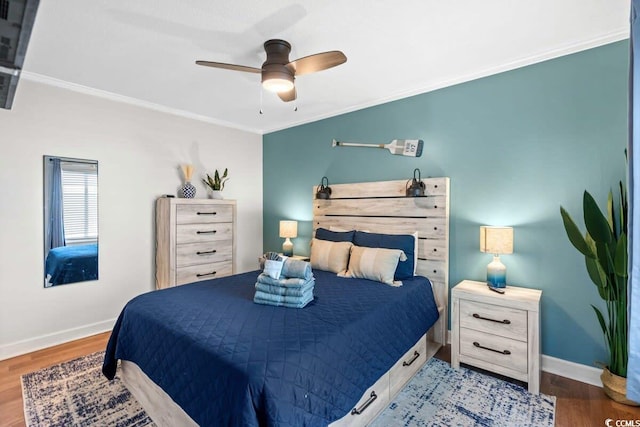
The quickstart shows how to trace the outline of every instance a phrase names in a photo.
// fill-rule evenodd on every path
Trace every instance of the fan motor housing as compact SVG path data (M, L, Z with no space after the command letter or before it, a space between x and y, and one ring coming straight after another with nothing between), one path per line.
M267 57L265 61L262 65L262 81L276 79L280 79L289 81L293 83L294 79L295 70L288 66L289 60L289 54L291 50L291 45L286 41L278 39L273 39L265 42L264 47Z

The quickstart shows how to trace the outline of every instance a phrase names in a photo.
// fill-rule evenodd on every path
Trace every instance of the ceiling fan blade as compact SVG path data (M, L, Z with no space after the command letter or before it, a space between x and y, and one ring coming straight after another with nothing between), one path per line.
M198 60L196 63L198 65L206 66L210 67L226 69L238 71L254 73L261 73L262 70L260 68L231 64L216 62Z
M295 100L297 96L297 94L295 86L290 90L285 92L279 92L278 94L279 98L285 102L289 102Z
M345 55L340 51L329 51L308 56L292 61L287 65L292 67L295 71L296 76L307 74L331 68L344 63L347 59Z

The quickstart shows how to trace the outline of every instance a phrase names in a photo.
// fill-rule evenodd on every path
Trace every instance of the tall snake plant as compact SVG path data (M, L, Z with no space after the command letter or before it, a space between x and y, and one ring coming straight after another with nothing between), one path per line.
M627 215L628 207L625 186L620 182L618 207L614 208L613 193L609 191L607 206L607 216L603 214L591 194L584 192L583 202L584 220L587 232L583 235L567 211L561 206L560 210L566 232L570 241L577 250L584 255L587 272L590 278L596 286L599 294L606 304L607 317L596 307L592 305L604 334L609 353L609 370L614 374L627 378L628 346L627 293L628 274L627 269L628 260L627 243Z

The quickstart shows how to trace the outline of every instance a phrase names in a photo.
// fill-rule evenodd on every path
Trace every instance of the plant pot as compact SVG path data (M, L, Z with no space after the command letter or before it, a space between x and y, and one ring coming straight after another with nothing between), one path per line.
M217 199L221 200L224 199L223 195L221 190L209 190L208 194L210 199Z
M626 385L627 379L614 374L609 371L608 368L604 368L603 372L600 377L603 384L603 389L606 395L613 400L619 403L631 406L640 406L640 403L632 401L626 398Z

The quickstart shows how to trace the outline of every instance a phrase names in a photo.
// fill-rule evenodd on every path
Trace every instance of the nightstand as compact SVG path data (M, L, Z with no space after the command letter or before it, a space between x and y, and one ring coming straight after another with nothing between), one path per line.
M293 255L288 257L297 260L306 261L310 261L310 258L307 256ZM281 252L280 255L283 255Z
M529 392L539 394L540 380L540 300L542 291L534 289L506 286L504 295L489 290L485 282L464 280L452 289L452 331L451 366L456 369L463 363L523 381L527 381Z

